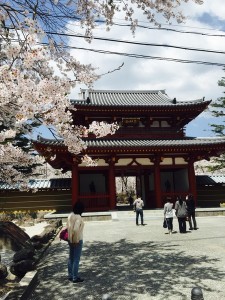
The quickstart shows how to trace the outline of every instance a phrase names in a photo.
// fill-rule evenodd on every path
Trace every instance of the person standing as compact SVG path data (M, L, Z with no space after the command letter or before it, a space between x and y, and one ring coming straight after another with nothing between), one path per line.
M186 201L188 214L189 226L190 227L189 230L197 230L197 224L195 216L195 202L192 194L188 194L190 195L186 196ZM193 227L192 224L192 220L193 222Z
M84 224L83 220L81 216L84 211L84 207L83 203L79 202L77 202L74 206L73 208L73 212L70 213L68 217L67 223L68 235L69 255L68 264L68 279L74 283L77 283L85 281L79 277L78 274L80 259L82 251L83 241L83 232Z
M141 219L141 223L142 227L144 225L143 216L143 209L144 203L142 199L140 198L142 197L137 196L137 199L134 201L133 205L134 209L136 212L136 225L138 226L139 216L139 214Z
M184 201L183 200L181 196L178 196L175 205L175 213L178 219L179 229L180 233L186 233L186 219L188 215L186 202Z
M173 228L173 203L171 202L171 198L169 197L167 197L166 202L164 206L164 219L166 220L167 226L169 233L170 234L172 234Z
M128 199L129 204L132 209L133 199L133 198L131 194L130 195Z

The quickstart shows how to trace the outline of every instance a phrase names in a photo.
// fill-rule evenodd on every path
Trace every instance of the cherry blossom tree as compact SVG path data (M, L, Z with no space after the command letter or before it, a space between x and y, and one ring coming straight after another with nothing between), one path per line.
M148 21L158 26L157 16L161 15L168 21L175 18L179 23L185 19L182 13L178 10L181 4L190 0L132 0L116 1L112 0L106 1L89 0L85 1L73 0L1 0L0 5L0 145L0 180L11 182L24 181L28 176L21 171L32 165L41 164L40 158L31 151L26 151L17 144L17 134L29 136L33 129L33 121L54 128L54 138L62 138L69 151L75 154L79 153L87 147L82 137L87 137L89 133L94 133L97 138L114 133L118 128L117 124L107 124L103 122L94 122L88 127L73 125L72 111L77 109L70 105L69 96L72 90L77 84L82 83L90 87L99 76L91 65L84 65L80 63L65 50L67 40L66 35L60 34L66 31L67 24L72 21L79 22L81 27L85 29L85 37L89 43L93 37L93 32L97 20L103 21L107 31L113 24L113 20L117 13L124 12L124 19L130 23L131 31L134 32L138 22L135 18L135 11L142 11ZM93 164L91 158L84 156L84 160L89 164ZM202 0L193 0L196 4L201 4Z

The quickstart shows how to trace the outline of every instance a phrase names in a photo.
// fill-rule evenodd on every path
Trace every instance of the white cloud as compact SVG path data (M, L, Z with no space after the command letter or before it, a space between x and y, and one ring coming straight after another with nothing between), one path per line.
M179 63L165 61L132 58L116 55L102 54L81 50L72 50L72 54L83 63L91 64L98 68L98 74L105 73L116 68L124 63L123 68L119 71L104 76L95 83L94 89L143 89L147 90L158 89L165 89L167 93L171 98L175 97L179 100L185 100L198 99L203 97L214 100L221 96L223 89L218 86L217 82L224 74L222 67ZM205 49L221 50L225 49L225 38L221 37L212 37L200 35L176 33L168 31L158 30L150 30L138 28L134 39L128 28L116 26L108 33L103 30L103 26L99 26L94 32L94 36L137 42L153 43ZM225 63L224 54L220 54L183 50L165 47L154 47L112 42L94 40L90 45L81 38L70 38L70 44L71 46L88 48L127 53L133 53L151 56L157 56L182 59ZM210 28L210 24L207 25L205 16L210 15L213 19L215 24L225 19L222 8L224 4L222 0L206 0L203 5L198 6L191 1L187 4L183 4L184 12L189 17L184 25L189 27L179 26L166 27L178 30L202 32L213 34L217 34L219 31L203 29ZM78 27L70 27L71 30L78 32ZM116 20L117 23L125 23L120 20ZM75 97L76 89L72 96ZM147 23L140 24L147 26Z
M213 1L209 0L205 0L203 5L197 6L191 5L191 2L189 2L189 8L188 10L192 13L190 14L193 18L193 14L195 16L200 16L204 13L208 13L210 15L214 16L219 19L224 21L225 17L224 12L222 8L224 7L224 1L222 0L215 0Z

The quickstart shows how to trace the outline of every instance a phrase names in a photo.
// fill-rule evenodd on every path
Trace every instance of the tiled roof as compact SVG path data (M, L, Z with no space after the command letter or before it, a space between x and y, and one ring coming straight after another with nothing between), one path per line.
M113 148L146 147L163 147L172 146L170 147L177 146L192 146L215 145L225 144L225 138L220 138L189 138L174 140L169 140L171 139L166 140L160 139L162 140L156 140L146 139L134 140L116 139L118 140L111 139L105 140L107 139L101 139L87 140L86 143L88 147L105 148ZM42 138L36 142L44 145L55 146L63 146L63 140L50 140Z
M197 175L196 178L196 184L199 186L212 185L221 184L225 184L225 175Z
M60 190L65 189L70 189L71 187L71 178L59 178L55 179L47 179L39 180L41 179L31 180L30 183L30 187L35 188L39 190L51 190L56 189ZM197 186L224 184L225 184L225 175L212 176L206 175L196 175L196 180ZM18 185L10 185L6 183L2 182L0 182L0 190L13 190L18 189Z
M198 186L211 185L215 185L215 181L214 180L209 177L211 176L205 175L197 175L196 178L196 183Z
M200 145L206 145L214 143L218 144L223 143L225 142L225 138L223 139L201 139L193 138L193 139L171 140L106 140L108 141L103 140L99 140L97 139L90 141L87 142L88 147L141 147L153 147L172 146L186 146L191 145L189 146Z
M57 178L55 179L49 179L51 180L45 179L40 179L30 180L29 183L28 187L32 189L41 189L39 190L45 189L43 190L52 189L70 189L71 187L71 178ZM3 182L0 182L0 190L16 190L19 188L19 184L14 184L14 185Z
M225 183L225 175L212 175L214 176L210 176L212 180L215 180L213 181L219 184L220 183Z
M165 91L166 90L137 90L133 91L129 90L84 90L83 93L83 100L71 100L71 104L77 105L102 106L176 106L180 106L197 105L203 103L203 99L194 100L190 101L179 101L169 98ZM208 103L209 101L205 101Z

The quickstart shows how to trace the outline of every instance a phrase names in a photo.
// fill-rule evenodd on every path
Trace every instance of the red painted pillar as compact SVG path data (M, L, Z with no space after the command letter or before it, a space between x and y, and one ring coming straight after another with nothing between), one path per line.
M115 158L113 157L109 162L109 206L110 210L111 210L115 209L116 205L116 192L115 177L115 173L114 166Z
M74 162L72 166L72 208L74 205L78 200L79 186L78 187L79 183L78 166L76 162Z
M160 157L156 157L155 159L154 170L154 180L155 194L155 198L156 208L162 208L161 191L161 186L160 169Z
M189 160L188 165L188 169L189 185L189 191L193 196L196 202L197 199L197 196L196 181L195 173L194 168L194 162L193 160Z

